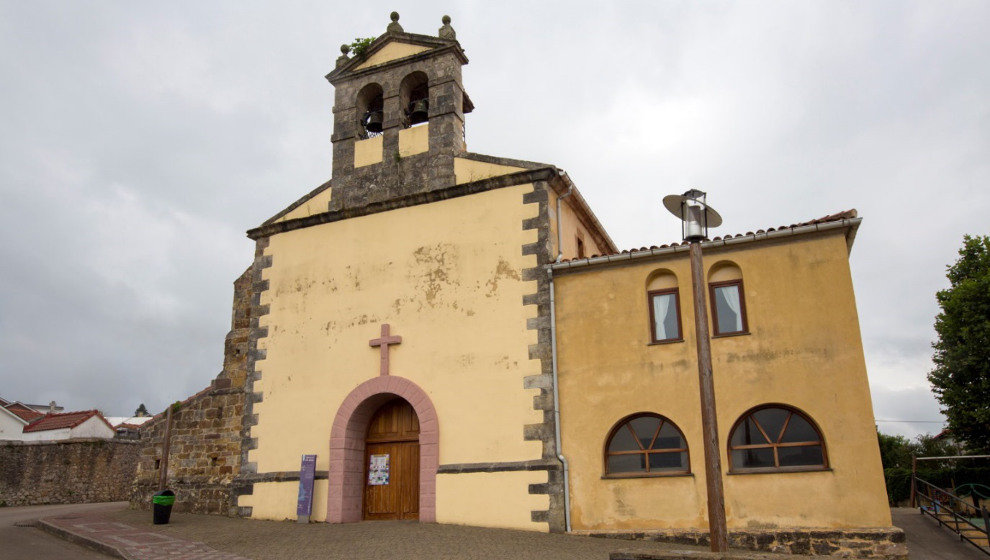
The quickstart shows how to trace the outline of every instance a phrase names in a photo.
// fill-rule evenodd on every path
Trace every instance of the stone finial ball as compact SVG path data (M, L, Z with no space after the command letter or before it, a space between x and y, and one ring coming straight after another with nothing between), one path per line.
M399 19L399 14L397 11L393 11L392 13L391 11L390 17L393 22L397 22Z
M350 50L350 46L346 44L343 44L340 46L340 50L342 54L346 55L348 54Z
M451 19L449 15L444 15L442 18L442 22L444 25L448 25L451 23Z

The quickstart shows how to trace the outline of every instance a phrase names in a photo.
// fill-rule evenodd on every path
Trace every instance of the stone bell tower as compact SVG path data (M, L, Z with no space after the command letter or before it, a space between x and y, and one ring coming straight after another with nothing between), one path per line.
M352 56L345 44L334 68L326 77L335 88L333 143L332 197L329 210L336 211L387 202L455 185L454 156L465 152L464 115L474 108L463 87L461 67L468 62L446 15L437 37L406 33L398 23L399 13L393 12L387 30L357 55Z

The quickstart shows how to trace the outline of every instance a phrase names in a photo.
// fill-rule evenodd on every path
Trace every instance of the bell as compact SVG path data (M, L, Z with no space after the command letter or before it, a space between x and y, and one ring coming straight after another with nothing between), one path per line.
M416 124L428 121L428 112L429 106L428 99L424 98L410 102L410 110L409 119L412 124Z
M375 111L370 111L366 113L364 126L367 131L373 133L378 133L382 132L383 128L382 124L383 120L383 113L380 109Z

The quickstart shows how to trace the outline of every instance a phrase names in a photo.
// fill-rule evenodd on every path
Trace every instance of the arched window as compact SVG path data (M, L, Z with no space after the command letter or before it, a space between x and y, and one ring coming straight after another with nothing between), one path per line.
M651 273L647 281L647 291L651 333L651 343L656 344L683 341L683 334L681 329L679 293L677 279L672 271L665 269L660 269Z
M421 71L415 71L406 76L400 84L400 100L404 113L404 125L408 127L418 124L428 122L429 114L429 86L427 74Z
M719 336L747 334L749 329L741 270L733 263L729 261L721 261L712 266L708 276L709 294L712 317L713 335Z
M751 409L738 420L731 431L729 443L730 470L734 472L767 471L816 470L827 468L827 456L825 444L820 431L811 419L803 413L787 405L771 404Z
M650 413L640 413L622 419L609 433L605 447L605 475L618 477L627 476L659 476L690 473L687 443L677 426L664 417Z
M359 135L366 138L380 134L383 130L384 115L383 92L382 88L379 84L371 83L363 87L358 94L357 99L357 112L359 120Z

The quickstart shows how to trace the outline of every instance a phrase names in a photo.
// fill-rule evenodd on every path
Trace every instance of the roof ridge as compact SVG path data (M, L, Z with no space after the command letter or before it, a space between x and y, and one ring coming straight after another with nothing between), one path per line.
M87 410L76 411L64 412L54 412L44 413L45 417L51 417L73 415L94 413L101 414L98 409L89 409Z

